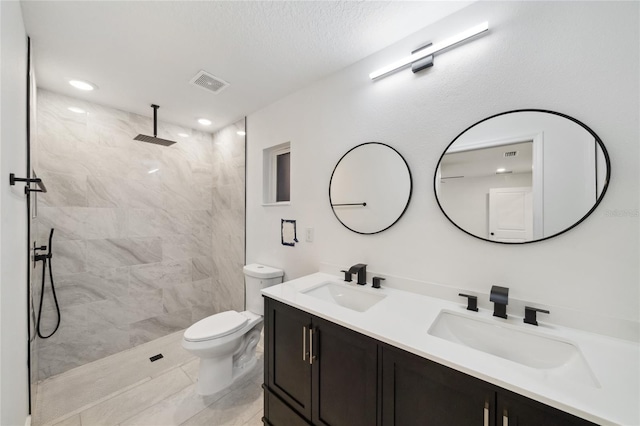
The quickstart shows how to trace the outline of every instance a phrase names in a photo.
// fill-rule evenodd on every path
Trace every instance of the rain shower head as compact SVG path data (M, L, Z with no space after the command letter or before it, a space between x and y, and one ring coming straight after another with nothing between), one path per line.
M151 106L154 111L153 121L154 127L154 132L153 136L144 135L142 134L137 135L134 139L135 140L151 143L164 146L169 146L175 143L175 141L159 138L157 136L157 110L160 106L152 104Z

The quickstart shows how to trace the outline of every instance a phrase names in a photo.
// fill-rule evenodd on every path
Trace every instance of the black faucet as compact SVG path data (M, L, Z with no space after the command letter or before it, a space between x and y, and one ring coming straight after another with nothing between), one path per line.
M505 287L497 286L493 285L491 289L490 296L490 301L494 303L494 311L493 316L494 316L506 319L507 317L506 311L506 307L508 304L508 297L509 289Z
M366 264L356 264L351 267L348 272L351 274L353 274L357 273L357 284L362 285L366 284Z

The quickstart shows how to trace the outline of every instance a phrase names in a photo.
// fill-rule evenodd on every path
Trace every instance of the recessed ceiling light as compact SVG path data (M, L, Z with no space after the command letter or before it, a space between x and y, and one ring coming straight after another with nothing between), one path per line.
M496 173L503 173L507 170L504 168L498 168L496 171Z
M207 126L212 124L213 123L209 120L204 118L197 119L200 124L205 125Z
M91 91L97 88L97 86L91 83L85 81L77 80L71 80L70 79L69 84L76 88L80 90L87 91Z
M72 112L80 114L84 114L86 111L80 108L76 107L69 107L68 110Z
M156 173L155 172L159 171L159 168L155 168L155 169L150 170L149 169L148 174Z
M189 137L189 134L185 133L178 133L178 136L183 137Z
M237 131L237 134L241 136L245 136L246 134L246 132L244 131Z

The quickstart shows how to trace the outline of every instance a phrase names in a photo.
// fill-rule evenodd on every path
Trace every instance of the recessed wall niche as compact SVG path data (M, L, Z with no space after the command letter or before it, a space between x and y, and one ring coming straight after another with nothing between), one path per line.
M290 203L291 199L290 195L291 183L291 145L289 141L263 150L263 205L285 205Z

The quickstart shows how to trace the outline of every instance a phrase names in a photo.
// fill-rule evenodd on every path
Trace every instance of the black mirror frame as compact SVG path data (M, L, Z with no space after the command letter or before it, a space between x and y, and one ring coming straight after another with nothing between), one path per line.
M355 146L347 151L338 161L332 172L329 184L329 189L328 193L329 197L329 204L337 220L346 228L355 233L363 235L371 235L380 233L390 228L398 222L406 212L411 200L413 188L413 181L411 171L406 160L399 151L387 144L380 142L366 142ZM409 194L406 204L402 212L395 221L385 228L375 232L363 232L352 229L340 220L331 202L331 183L336 170L341 161L352 151L358 148L370 144L382 145L396 152L406 165L409 176L409 185L410 183Z
M513 245L520 245L534 243L550 239L561 235L574 228L584 221L599 205L607 191L609 185L611 173L611 166L609 154L604 144L598 135L592 129L582 122L572 117L565 114L549 110L539 109L517 109L496 114L481 120L468 127L456 136L452 142L448 144L439 159L434 172L433 186L434 196L439 207L446 218L457 228L469 235L480 240L498 244ZM490 119L500 116L520 112L537 112L546 113L559 116L574 122L582 127L592 135L602 150L605 159L607 170L604 185L600 195L590 210L581 218L572 225L560 232L546 237L530 241L520 242L511 242L495 241L480 237L469 232L459 226L448 216L440 203L437 194L437 172L443 158L450 146L456 142L463 134L472 128Z

